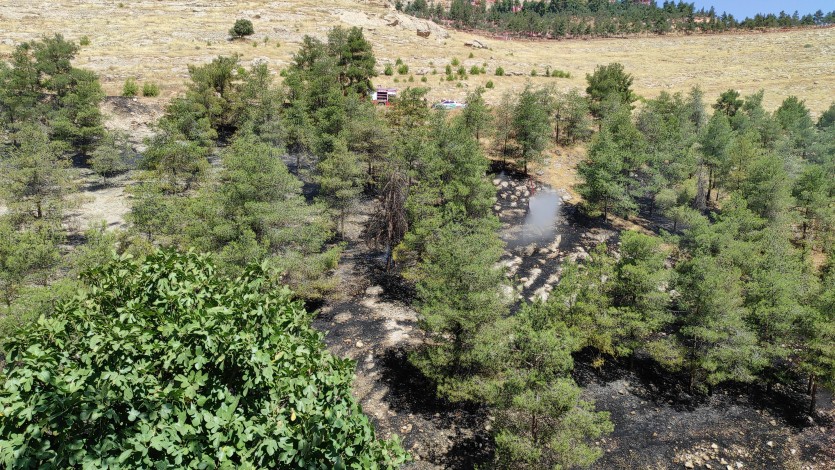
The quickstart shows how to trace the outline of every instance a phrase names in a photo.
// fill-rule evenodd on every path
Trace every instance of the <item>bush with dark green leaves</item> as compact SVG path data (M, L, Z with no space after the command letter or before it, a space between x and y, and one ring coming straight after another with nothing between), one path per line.
M235 38L240 38L246 36L254 34L254 29L253 25L251 21L247 19L238 19L228 33Z
M208 256L159 250L143 259L121 258L93 269L81 277L86 286L73 299L58 304L54 314L20 330L6 344L6 364L0 390L0 455L4 468L355 468L394 468L406 459L398 440L377 441L372 425L350 394L354 363L333 356L323 347L322 334L310 328L311 316L286 288L273 285L259 268L252 268L236 280L219 276Z

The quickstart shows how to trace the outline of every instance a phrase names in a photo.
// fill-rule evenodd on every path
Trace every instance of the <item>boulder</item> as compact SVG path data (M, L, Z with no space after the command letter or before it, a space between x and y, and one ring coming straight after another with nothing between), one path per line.
M421 37L427 37L432 36L443 39L449 38L449 33L441 26L431 21L417 18L401 13L391 12L382 19L389 26L414 31Z

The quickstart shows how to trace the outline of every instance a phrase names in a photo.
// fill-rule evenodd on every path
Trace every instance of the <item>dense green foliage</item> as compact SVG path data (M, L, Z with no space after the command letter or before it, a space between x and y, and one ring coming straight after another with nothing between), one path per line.
M580 398L581 390L569 376L573 366L572 352L576 350L578 345L576 332L571 331L562 320L542 303L524 306L516 315L496 321L484 327L479 333L475 354L482 366L481 375L475 382L474 393L487 400L496 410L496 442L498 462L502 468L540 469L583 467L590 467L602 454L602 450L588 443L613 430L606 412L595 412L593 404Z
M447 9L442 2L428 2L423 0L399 2L399 9L412 15L442 21L451 21L459 27L476 28L508 34L558 39L584 37L616 37L644 33L664 34L673 31L690 34L694 32L716 32L736 29L803 27L835 23L835 11L827 13L820 10L801 16L796 10L792 15L783 11L778 14L759 14L741 21L726 13L718 14L713 7L707 10L701 8L697 9L694 3L667 1L661 3L653 2L648 5L628 0L621 1L599 0L582 1L572 0L500 0L493 3L452 0Z
M253 24L250 20L246 19L237 19L232 27L229 31L230 36L234 38L240 38L254 34L254 28Z
M600 66L587 75L587 92L528 86L491 107L481 87L471 92L460 112L432 111L425 88L400 89L391 106L375 108L368 98L377 62L360 28L334 28L324 41L306 35L278 86L264 62L243 68L237 55L190 67L185 92L171 99L139 157L125 135L104 132L98 110L102 94L95 76L70 65L78 47L59 36L18 46L8 63L0 62L0 201L0 335L8 361L3 383L0 451L9 466L166 466L287 467L289 459L302 467L391 466L403 459L396 442L376 442L370 425L347 394L352 366L325 353L297 299L326 302L341 294L336 271L346 241L361 233L385 263L386 276L411 288L424 341L408 358L445 399L483 403L494 421L495 465L505 468L588 468L602 454L594 442L612 429L608 416L583 399L571 376L576 353L591 354L595 363L651 359L696 394L732 382L805 386L813 399L818 385L835 387L835 293L835 104L816 121L802 100L791 96L773 113L763 107L763 91L746 97L729 89L708 107L700 90L641 99L631 91L632 78L619 63ZM581 155L588 150L578 168L580 208L593 217L627 217L659 233L623 231L617 246L600 245L579 262L564 261L547 301L519 302L516 280L506 276L487 149L520 172L539 171L566 151ZM96 227L82 234L68 232L67 209L73 206L78 174L71 163L77 154L105 181L132 169L127 230ZM664 11L674 16L689 9L686 4L659 8L588 3L599 12ZM468 72L455 58L445 70L451 80ZM529 2L513 18L527 18L535 6ZM456 0L456 15L473 10ZM417 2L406 6L415 13L428 9Z
M286 289L276 288L256 268L233 280L220 276L205 256L157 252L143 259L120 258L83 274L85 287L73 298L57 306L55 314L23 329L7 343L7 361L0 400L3 418L0 428L0 457L7 468L56 468L98 466L126 468L176 467L181 468L393 468L403 461L403 452L397 441L376 441L372 426L349 393L354 364L331 356L323 347L321 335L310 327L310 316Z
M809 253L832 253L835 218L835 173L831 126L824 112L816 126L803 101L791 96L772 114L762 108L763 92L744 97L730 89L716 100L713 116L706 115L700 91L694 90L687 96L662 93L658 98L646 101L636 116L619 100L603 99L601 130L592 140L586 161L577 169L583 181L578 188L587 211L593 214L631 216L660 210L668 220L666 242L676 248L671 255L673 278L660 284L657 280L671 274L658 261L632 273L641 281L676 294L663 303L641 304L635 311L649 317L632 317L630 323L639 328L639 338L647 342L643 349L671 371L687 370L691 388L710 388L725 382L797 383L801 374L807 374L813 399L817 381L831 382L831 350L821 347L832 335L819 306L828 298L827 273L820 276ZM634 353L642 341L623 346L623 338L613 338L615 342L589 343L605 354ZM619 289L613 286L605 291L606 304L617 302ZM620 262L629 248L624 237ZM639 293L638 286L631 284L626 292ZM650 289L654 297L663 291Z
M84 154L94 145L103 133L102 118L98 107L104 96L97 77L91 72L73 67L71 62L79 50L77 45L57 34L50 38L24 43L15 48L9 64L0 67L0 113L5 127L14 127L24 123L46 123L51 137Z

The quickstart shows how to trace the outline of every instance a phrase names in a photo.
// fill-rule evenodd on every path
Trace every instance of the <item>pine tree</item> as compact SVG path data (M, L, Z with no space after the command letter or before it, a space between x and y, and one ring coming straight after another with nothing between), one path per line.
M585 75L588 84L586 91L590 101L590 108L593 115L599 119L603 117L603 104L605 100L614 97L624 104L629 106L638 99L631 89L633 78L630 74L626 73L622 64L616 63L612 63L605 66L599 65L596 67L594 73Z
M519 150L520 157L523 163L523 172L527 175L529 162L540 162L542 158L542 153L547 144L550 130L549 118L547 108L548 99L546 90L535 90L527 86L520 95L513 113L512 127Z
M48 135L37 125L25 124L11 136L17 144L6 148L7 155L0 162L0 197L11 212L24 221L31 219L48 219L60 221L64 210L71 202L69 198L74 188L73 175L69 161L62 152L65 147L50 140Z
M90 153L90 164L94 172L103 178L107 182L114 176L130 169L136 157L136 155L127 139L127 135L120 133L115 132L106 134L94 150Z
M475 353L482 367L482 374L473 384L479 394L488 400L496 416L495 431L497 462L503 468L523 469L534 468L540 469L586 467L594 463L602 454L602 450L588 442L614 430L607 413L594 411L593 404L580 398L581 390L569 376L573 368L572 351L577 350L577 342L566 325L551 315L549 310L541 304L525 304L516 315L486 326L478 338Z
M677 301L684 314L681 332L688 350L687 357L691 378L690 385L691 389L705 382L711 387L726 380L733 380L741 382L752 382L756 377L756 373L767 364L757 345L756 336L745 323L747 312L743 305L743 297L739 269L722 263L719 259L706 255L697 255L677 266L678 275L675 289L682 294Z
M346 143L340 140L336 144L335 149L318 162L316 179L320 187L320 196L329 207L336 212L340 232L345 235L345 221L352 208L357 201L363 189L364 174L360 160L356 154L348 150Z
M333 226L324 206L318 204L308 205L301 193L301 182L289 173L285 165L270 146L254 137L245 135L236 139L223 154L223 168L215 184L206 184L183 210L178 221L181 228L174 240L184 247L192 246L208 252L216 253L224 268L235 274L251 263L264 263L285 283L292 286L301 297L318 299L325 292L333 288L334 281L329 274L336 266L341 249L328 247L325 243L333 236ZM184 198L167 197L176 200Z
M578 140L584 140L590 133L590 126L588 101L575 89L572 89L567 92L561 93L557 93L553 102L552 113L554 117L554 135L555 143L572 144Z
M427 241L423 258L410 277L416 280L420 324L429 340L424 348L412 355L411 360L428 377L437 383L439 394L454 401L473 398L472 391L466 386L476 365L472 353L476 334L482 326L491 324L502 317L506 309L505 301L499 289L504 277L502 270L496 267L504 247L491 225L475 221L464 223L448 223L441 228Z
M644 155L644 139L631 120L628 107L616 104L615 108L602 122L602 128L590 145L587 159L578 166L578 173L584 180L578 187L578 191L583 196L584 202L592 212L600 213L606 218L610 212L622 215L627 215L635 211L637 207L630 190L630 172L642 166Z
M621 235L621 255L614 267L613 303L616 309L616 330L615 349L618 355L629 355L646 342L649 337L658 332L673 319L668 310L670 299L666 290L670 272L664 268L667 252L660 239L632 231L624 231Z
M497 150L502 155L503 163L505 163L505 157L511 153L514 136L513 115L513 111L517 106L516 97L509 93L505 93L500 102L494 109L494 119L495 125L494 142L494 146Z
M484 88L480 87L468 94L466 101L466 106L460 114L460 118L464 128L474 135L476 141L480 140L481 136L487 134L491 128L493 123L493 118L491 113L491 109L486 103L483 98Z

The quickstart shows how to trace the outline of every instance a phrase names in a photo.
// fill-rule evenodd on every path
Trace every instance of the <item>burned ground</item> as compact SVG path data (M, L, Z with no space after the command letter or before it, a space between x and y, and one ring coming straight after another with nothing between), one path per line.
M684 379L661 371L652 361L635 361L631 364L609 361L596 368L595 356L585 351L576 355L574 378L585 390L584 397L595 402L598 410L609 412L616 431L597 442L605 452L594 468L606 469L663 468L763 469L788 468L819 470L835 468L835 401L831 395L820 392L816 417L804 413L808 398L802 391L782 387L771 391L735 384L718 388L710 395L687 392ZM408 354L421 345L423 337L417 324L418 314L409 306L415 293L405 281L383 271L384 257L363 243L360 230L372 209L372 201L366 200L352 219L347 248L339 272L346 291L352 293L342 301L325 304L314 323L323 332L330 351L357 360L356 395L382 437L398 434L415 460L407 467L419 469L489 467L492 455L489 418L485 409L475 404L453 404L436 397L433 384L408 362ZM584 258L595 245L606 242L616 249L618 228L585 216L578 210L569 193L514 174L494 174L492 178L497 190L496 213L503 225L501 235L508 245L502 261L508 269L508 283L516 300L545 297L558 278L560 264L566 259ZM559 197L559 209L552 231L538 238L521 237L531 196L553 190Z

